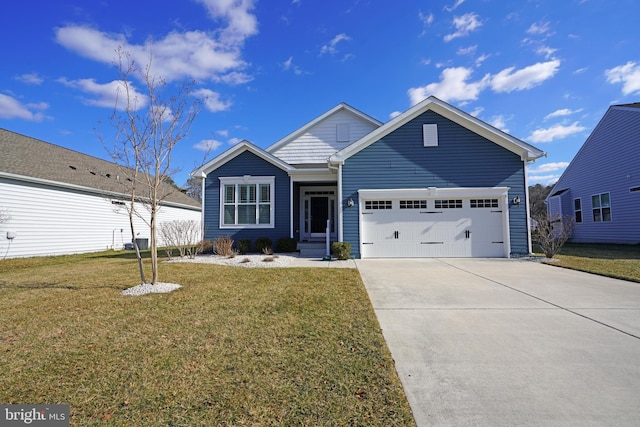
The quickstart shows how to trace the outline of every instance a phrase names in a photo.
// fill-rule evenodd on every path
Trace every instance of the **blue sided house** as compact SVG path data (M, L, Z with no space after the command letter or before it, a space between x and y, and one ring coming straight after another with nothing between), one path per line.
M640 210L640 103L610 106L605 114L555 185L547 199L548 213L552 219L564 220L568 217L573 217L575 221L572 237L569 241L580 243L609 243L640 244L640 222L637 217Z
M205 238L211 240L221 236L231 236L234 240L267 237L274 242L283 237L294 237L298 242L341 241L351 243L353 258L400 257L500 257L521 256L531 253L530 243L526 165L546 153L483 122L434 97L430 97L384 124L346 104L341 103L264 150L245 140L211 160L191 175L203 178L203 221Z

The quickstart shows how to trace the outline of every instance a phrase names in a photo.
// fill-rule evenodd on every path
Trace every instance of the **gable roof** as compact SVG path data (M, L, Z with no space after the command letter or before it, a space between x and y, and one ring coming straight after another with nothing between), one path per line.
M377 127L381 126L382 122L358 110L343 102L334 107L328 111L302 126L265 149L267 152L272 153L293 141L308 131L313 127L335 114L341 111L346 111L367 122Z
M432 96L430 96L357 141L332 155L329 160L330 163L342 163L347 159L427 111L432 111L462 126L516 154L520 155L523 160L534 160L547 154L529 144L514 137Z
M632 114L640 114L640 102L635 103L612 105L611 104L603 116L577 152L558 180L554 185L550 195L559 195L566 185L564 182L568 179L570 180L571 172L576 166L577 161L581 157L587 146L596 136L600 131L601 127L605 126L605 123L611 114L615 111L626 111ZM547 199L552 196L548 196Z
M246 151L248 151L257 156L279 168L287 172L294 170L295 168L285 162L246 140L241 141L203 165L191 173L191 176L198 177L205 177L209 173Z
M126 170L121 166L104 160L4 129L0 129L0 177L40 183L55 186L102 194L119 195L126 195L130 182L126 177ZM200 203L167 184L162 186L167 195L164 203L200 209Z

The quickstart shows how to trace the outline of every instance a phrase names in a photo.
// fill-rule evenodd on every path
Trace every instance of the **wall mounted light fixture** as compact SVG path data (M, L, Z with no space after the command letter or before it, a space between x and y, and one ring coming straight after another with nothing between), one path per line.
M354 200L350 198L349 200L348 198L347 205L349 207L353 207L354 205Z
M517 196L515 197L514 197L513 201L512 201L514 205L519 205L520 203L520 198L521 197Z

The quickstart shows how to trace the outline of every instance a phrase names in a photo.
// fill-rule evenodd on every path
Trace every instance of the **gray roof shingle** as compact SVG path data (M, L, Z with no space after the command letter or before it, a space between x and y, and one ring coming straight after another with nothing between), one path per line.
M0 128L0 173L6 173L26 177L46 180L68 185L87 187L99 192L127 194L127 188L130 188L131 181L127 179L128 170L114 163L33 138ZM200 208L200 203L169 185L163 185L163 189L167 194L165 201L172 204L185 205L191 207Z

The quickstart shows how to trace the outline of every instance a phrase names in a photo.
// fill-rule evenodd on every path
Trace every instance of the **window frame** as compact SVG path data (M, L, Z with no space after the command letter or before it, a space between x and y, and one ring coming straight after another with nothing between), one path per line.
M611 197L610 192L604 192L602 193L594 194L591 196L592 212L592 221L595 223L603 223L612 222L612 208ZM602 198L605 194L608 199L608 205L603 207ZM594 198L598 196L598 207L594 206ZM608 220L605 220L605 214L604 216L605 209L608 209ZM600 213L599 214L599 219L596 219L596 212Z
M219 229L264 229L275 228L275 176L247 176L239 177L219 177L220 182L219 213ZM255 223L243 224L238 224L239 212L239 206L255 206ZM249 201L240 201L240 187L254 184L255 188L255 202L249 196ZM234 224L229 224L225 223L225 206L234 206ZM269 205L269 222L260 224L260 207ZM269 201L266 203L262 197L261 185L269 185ZM226 190L228 186L233 186L234 190L234 198L233 202L226 201Z
M575 198L573 201L573 207L574 213L575 223L582 223L583 221L583 210L582 199L580 198ZM579 208L575 203L578 202Z

